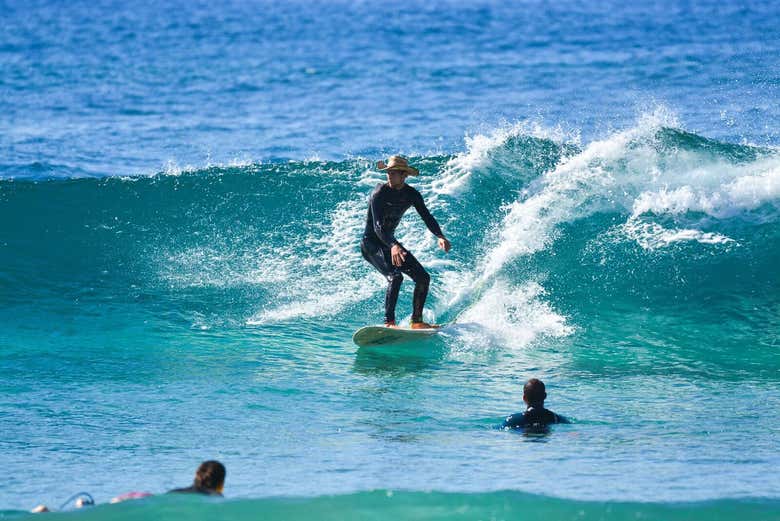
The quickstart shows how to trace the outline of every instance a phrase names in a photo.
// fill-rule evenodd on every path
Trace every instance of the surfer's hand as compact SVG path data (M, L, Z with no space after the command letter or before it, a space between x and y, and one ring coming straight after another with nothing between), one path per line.
M392 264L397 267L402 266L405 261L406 253L400 245L396 244L391 247L391 256Z
M445 252L449 252L451 248L451 244L449 240L444 237L440 237L438 240L438 244L440 248L444 250Z

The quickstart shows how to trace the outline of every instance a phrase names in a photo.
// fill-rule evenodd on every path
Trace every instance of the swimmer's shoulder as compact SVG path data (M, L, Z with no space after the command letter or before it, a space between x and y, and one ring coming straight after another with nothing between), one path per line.
M513 429L518 428L523 428L526 424L526 419L524 413L516 413L506 417L502 425L503 428Z
M566 418L548 409L543 409L540 414L538 412L529 416L529 411L516 413L506 417L501 428L510 429L520 429L535 424L549 425L552 424L568 424L572 422Z

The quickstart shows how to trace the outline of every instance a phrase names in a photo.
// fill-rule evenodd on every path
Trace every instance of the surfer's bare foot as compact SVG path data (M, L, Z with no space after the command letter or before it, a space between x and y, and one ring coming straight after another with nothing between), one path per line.
M438 325L431 324L424 322L413 322L411 325L411 329L433 329L441 327Z
M385 327L392 328L398 328L398 327L395 321L391 321L389 322L385 322Z

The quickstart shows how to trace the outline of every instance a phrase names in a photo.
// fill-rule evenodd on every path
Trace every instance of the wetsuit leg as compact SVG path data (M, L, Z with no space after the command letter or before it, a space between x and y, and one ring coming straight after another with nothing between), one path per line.
M385 300L385 322L395 322L395 310L398 296L403 278L401 269L392 265L390 250L372 241L365 240L361 242L361 252L364 258L378 270L388 281Z
M385 304L385 323L396 323L395 314L395 309L401 285L403 281L403 276L400 272L387 276L389 283L386 291Z
M408 275L415 283L415 287L413 297L413 310L411 320L412 323L422 321L422 315L425 302L426 301L430 283L430 276L415 257L408 251L404 263L399 269L404 273Z

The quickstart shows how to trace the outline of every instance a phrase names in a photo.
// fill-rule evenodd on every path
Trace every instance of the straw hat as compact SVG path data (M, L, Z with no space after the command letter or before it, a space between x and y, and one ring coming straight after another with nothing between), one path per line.
M398 155L394 155L389 158L387 162L381 161L377 162L377 168L384 171L395 170L399 170L404 172L411 176L415 176L419 175L419 172L416 168L409 166L408 161L405 157Z

